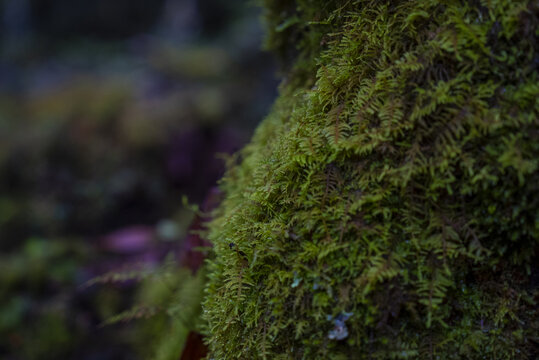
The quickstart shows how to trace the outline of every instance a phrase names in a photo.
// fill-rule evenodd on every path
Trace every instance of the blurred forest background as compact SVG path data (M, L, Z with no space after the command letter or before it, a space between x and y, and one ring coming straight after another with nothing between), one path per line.
M182 204L182 195L208 212L219 193L214 186L223 172L226 155L238 150L249 138L253 129L268 110L276 94L275 70L270 55L261 51L262 34L259 10L250 2L238 0L0 0L0 358L8 360L45 359L177 359L183 345L182 341L199 311L200 280L193 274L202 260L197 247L205 245L193 230L201 230L201 215L193 206ZM170 299L181 295L195 297L182 300L183 308L169 308Z

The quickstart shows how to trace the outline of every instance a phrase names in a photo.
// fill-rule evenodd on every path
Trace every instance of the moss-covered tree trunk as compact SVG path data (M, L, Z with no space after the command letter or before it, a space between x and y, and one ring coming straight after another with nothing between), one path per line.
M282 55L289 66L273 111L258 129L251 143L241 153L239 164L231 167L222 184L226 197L210 227L214 250L204 310L212 359L533 359L537 356L539 327L537 312L538 289L539 189L539 3L535 1L432 1L267 0L268 45Z

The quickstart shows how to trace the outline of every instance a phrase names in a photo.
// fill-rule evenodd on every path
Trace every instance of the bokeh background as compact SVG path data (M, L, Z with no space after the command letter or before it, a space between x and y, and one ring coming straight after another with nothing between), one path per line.
M226 162L248 139L276 96L277 83L272 56L260 50L263 36L259 9L251 1L231 0L0 0L0 358L8 360L45 359L179 359L188 332L195 330L202 276L197 274L206 244L200 237L205 217L218 200L217 180L222 176Z

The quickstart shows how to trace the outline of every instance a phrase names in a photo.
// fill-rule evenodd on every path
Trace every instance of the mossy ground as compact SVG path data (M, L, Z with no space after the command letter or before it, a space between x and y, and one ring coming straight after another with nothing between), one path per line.
M539 326L537 314L537 254L539 234L539 99L539 3L535 1L328 1L298 0L295 4L287 1L268 1L269 46L293 59L273 110L258 129L251 143L240 153L221 184L226 196L211 225L210 239L215 243L203 314L212 359L532 359L537 355ZM327 336L337 328L336 317L351 312L342 341Z

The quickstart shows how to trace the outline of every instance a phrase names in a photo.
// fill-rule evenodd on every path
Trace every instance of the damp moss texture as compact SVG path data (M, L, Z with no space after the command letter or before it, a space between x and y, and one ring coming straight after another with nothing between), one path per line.
M539 1L484 0L480 1L394 1L266 0L267 44L288 64L277 102L252 139L231 164L221 186L226 196L209 227L214 249L203 308L211 359L534 359L538 352L539 321L537 317L539 220Z

